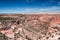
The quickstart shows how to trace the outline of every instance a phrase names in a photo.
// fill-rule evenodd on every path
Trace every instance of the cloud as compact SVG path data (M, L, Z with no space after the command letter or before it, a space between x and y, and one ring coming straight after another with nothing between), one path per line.
M10 9L2 9L1 8L0 13L22 13L33 12L60 12L60 7L58 6L51 6L53 7L50 7L46 8L48 7L44 8L22 8Z
M53 7L45 8L41 8L40 11L43 12L60 12L59 9L60 11L60 7L54 6Z
M60 12L60 7L54 6L47 8L28 8L24 10L27 12Z
M60 5L60 2L58 2L57 5Z

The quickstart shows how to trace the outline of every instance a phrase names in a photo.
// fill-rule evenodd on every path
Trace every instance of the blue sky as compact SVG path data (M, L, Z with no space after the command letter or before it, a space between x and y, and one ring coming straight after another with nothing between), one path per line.
M0 13L20 13L33 12L60 12L60 0L0 0Z

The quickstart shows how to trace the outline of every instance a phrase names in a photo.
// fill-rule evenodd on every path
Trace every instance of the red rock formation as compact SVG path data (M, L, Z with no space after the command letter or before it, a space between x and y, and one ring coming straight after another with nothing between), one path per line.
M60 37L59 33L60 35L60 17L59 19L60 16L56 15L56 16L52 14L47 15L46 13L46 15L40 14L42 15L38 14L40 15L28 15L16 16L18 17L17 20L9 21L7 22L8 24L8 27L11 27L8 29L6 29L7 27L6 28L1 25L7 26L5 25L7 24L2 24L2 21L0 21L1 26L0 24L1 28L0 26L0 33L5 34L5 36L9 37L7 38L12 38L7 40L39 40L37 39L42 40L58 40L59 36ZM6 15L6 17L7 17L7 16ZM6 21L7 21L7 20L6 19ZM16 22L13 22L14 21ZM10 23L8 23L8 22L9 22ZM57 36L57 37L56 38L56 36Z

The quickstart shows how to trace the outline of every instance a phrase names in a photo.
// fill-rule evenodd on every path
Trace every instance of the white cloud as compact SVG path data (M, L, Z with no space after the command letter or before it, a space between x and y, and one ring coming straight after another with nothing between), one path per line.
M1 13L21 13L32 12L60 12L60 7L56 6L51 6L53 7L43 8L23 8L11 9L3 9L5 10L1 9L0 12Z
M60 4L60 2L57 3Z
M56 2L52 0L51 0L48 2Z
M58 2L57 5L60 5L60 2Z
M40 11L43 12L59 12L60 8L60 7L54 6L53 7L45 8L41 8Z

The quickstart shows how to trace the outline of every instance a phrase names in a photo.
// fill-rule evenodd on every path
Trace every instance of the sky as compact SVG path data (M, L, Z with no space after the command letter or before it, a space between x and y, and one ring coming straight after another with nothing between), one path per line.
M20 13L33 12L60 12L60 0L0 0L0 13Z

